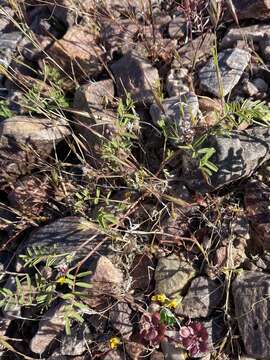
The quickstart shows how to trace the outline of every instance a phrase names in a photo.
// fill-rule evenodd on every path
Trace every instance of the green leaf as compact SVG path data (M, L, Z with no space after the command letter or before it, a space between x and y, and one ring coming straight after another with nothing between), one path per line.
M162 308L160 312L160 318L161 322L169 326L171 326L175 325L176 321L174 314L168 309L164 308Z
M68 315L69 317L74 319L81 323L85 322L84 321L83 317L78 313L74 311L72 311L68 313Z
M36 296L36 300L37 304L40 304L38 305L45 303L48 297L48 295L46 294L42 295L40 295Z
M69 273L67 273L66 276L68 279L73 280L75 279L75 276Z
M65 331L68 336L72 335L71 334L71 325L69 317L65 315L64 317L65 323Z
M197 148L201 146L207 138L207 134L205 134L203 135L192 144L194 148Z
M87 288L89 289L92 288L92 285L87 283L81 282L76 282L76 286L78 287Z
M61 297L61 299L66 300L74 300L75 296L75 295L71 293L66 293L68 294L63 294L59 297Z
M77 307L83 311L88 311L89 309L90 308L86 305L76 301L72 304L76 307Z
M66 277L64 281L64 284L71 285L73 286L74 282L73 280L69 279Z
M86 272L82 272L76 275L76 278L79 278L91 275L92 273L92 271L84 271Z
M209 161L208 161L206 165L207 165L208 168L215 172L219 171L218 170L218 167L213 163Z

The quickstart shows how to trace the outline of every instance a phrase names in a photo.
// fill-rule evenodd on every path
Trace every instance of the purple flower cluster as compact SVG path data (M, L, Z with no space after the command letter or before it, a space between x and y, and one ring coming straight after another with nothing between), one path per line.
M187 326L181 327L180 334L180 339L183 346L186 350L188 350L191 356L196 356L197 354L206 352L208 349L208 333L203 324L199 323L192 322Z
M146 341L152 346L158 346L160 343L164 338L166 330L166 325L161 323L160 318L160 314L157 312L153 313L144 313L141 318L140 323L140 334L142 338Z

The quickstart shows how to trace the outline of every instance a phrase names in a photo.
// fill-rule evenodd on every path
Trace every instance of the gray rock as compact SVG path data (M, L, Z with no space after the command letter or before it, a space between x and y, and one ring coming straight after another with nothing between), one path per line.
M246 1L240 0L234 0L233 5L237 14L239 20L240 19L269 19L270 13L270 4L269 0L250 0ZM230 16L231 18L231 13Z
M220 74L221 84L219 84L219 78L217 72L216 66L214 63L213 57L199 72L200 85L201 89L214 95L218 97L222 97L222 92L225 97L232 89L233 89L240 79L244 71L247 66L250 59L250 55L247 51L236 48L225 50L218 55L219 69Z
M169 96L169 97L178 96L182 95L189 92L189 88L187 80L188 70L185 68L172 67L169 72L166 81L166 89Z
M137 360L135 359L139 359L142 357L146 350L146 347L142 344L139 342L129 341L125 341L125 349L127 354L129 355L130 359Z
M155 290L156 293L163 293L169 297L177 297L182 294L183 291L190 281L196 275L196 271L194 267L190 264L184 260L181 260L178 256L173 254L167 257L161 258L159 260L155 272L155 279L156 283Z
M14 301L10 301L2 308L2 312L4 317L8 321L18 318L21 316L21 309L22 305L17 301L16 300ZM4 286L4 288L5 288L13 292L13 293L17 292L17 285L15 276L11 275L10 274ZM15 271L19 273L22 270L23 266L21 262L22 261L16 261L15 270Z
M38 229L31 234L27 242L24 243L24 247L35 246L39 246L49 253L62 254L68 254L72 255L74 261L84 257L105 238L99 231L96 225L81 217L73 217L66 217L55 221ZM103 245L98 249L99 253L105 250L105 245Z
M216 344L222 340L223 340L227 330L225 325L224 322L224 317L225 316L221 315L213 318L208 321L206 321L202 322L208 333L208 351L210 354L213 350L214 352L215 344ZM206 355L204 354L206 353L202 354L198 354L198 357Z
M87 116L76 116L75 128L78 135L80 139L84 144L85 146L84 150L87 161L96 168L101 166L104 164L103 155L104 144L113 139L114 136L117 137L117 115L109 109L105 110L95 111Z
M112 308L110 312L110 321L112 325L115 330L119 331L123 338L127 340L131 337L133 329L133 324L132 326L131 317L132 311L128 304L125 302L118 301Z
M222 49L227 48L233 47L234 44L238 41L240 41L244 39L249 43L254 43L262 41L265 35L269 33L270 29L270 25L258 24L254 25L239 28L239 27L234 28L230 28L226 34L223 38L220 45Z
M270 333L269 310L270 275L259 272L245 271L243 273L239 274L232 284L232 290L235 306L235 316L238 322L239 329L247 355L254 357L257 359L266 359L270 358L270 350L269 333Z
M7 330L11 322L11 319L4 318L0 317L0 337L5 336Z
M0 33L0 64L6 68L8 67L12 59L12 55L16 49L17 46L23 35L19 32L10 32L8 33Z
M111 139L116 130L116 115L111 110L105 109L106 103L112 101L114 94L114 86L112 80L109 79L93 83L86 84L80 87L75 93L73 105L76 111L84 113L86 115L76 114L75 118L76 120L74 125L82 141L84 141L87 151L85 151L87 159L94 165L98 165L98 160L101 156L98 152L103 142L107 139Z
M68 357L64 355L63 355L58 351L60 350L57 350L53 352L51 356L46 359L49 360L68 360Z
M187 24L187 23L186 19L184 15L178 15L180 16L176 16L174 19L173 18L169 24L168 30L170 38L175 39L180 39L184 37L186 32Z
M107 103L108 101L112 101L114 96L114 85L113 80L109 79L107 80L103 80L96 82L91 82L87 84L83 85L77 89L75 94L73 103L74 107L80 111L85 111L91 113L97 111L101 111Z
M268 88L268 84L261 78L256 78L252 81L248 81L244 82L243 87L247 95L251 97L265 94L267 92Z
M36 118L28 116L14 116L0 122L0 183L3 187L7 182L14 181L19 177L38 167L40 160L46 159L56 144L57 144L71 133L66 120L62 119Z
M259 92L257 88L253 82L249 81L245 81L243 84L243 89L246 95L250 97L252 97L256 96Z
M52 45L53 41L53 39L47 36L43 36L42 35L38 36L38 45L39 43L38 49L28 37L25 37L20 41L19 46L19 50L25 59L31 62L37 61L37 60L41 58L44 53L44 51Z
M150 104L153 100L153 92L159 85L159 75L157 69L152 66L151 63L146 60L138 55L133 53L129 53L123 57L111 66L112 71L115 78L118 96L125 97L128 92L136 103L143 104Z
M270 186L270 161L266 161L266 163L258 169L258 174L257 172L258 179L267 185Z
M266 62L269 62L270 60L270 38L269 33L264 35L263 39L261 39L260 44L260 48L263 58Z
M1 32L6 30L6 28L10 25L10 21L8 18L8 17L12 18L14 14L14 10L9 6L5 5L5 3L1 3L0 6L1 6L0 11L0 30Z
M207 184L198 170L198 164L193 161L189 158L185 160L186 162L183 168L185 177L188 185L192 188L203 193L217 189L240 179L248 177L261 165L270 158L269 145L270 147L270 129L262 127L257 127L242 132L232 131L230 135L221 137L214 136L210 136L207 142L202 145L205 147L213 147L217 152L209 159L218 167L218 171L211 176L209 180L211 184Z
M216 269L224 268L236 269L244 263L246 262L247 258L246 252L247 244L247 240L243 238L239 237L230 236L222 240L213 255L213 264Z
M74 126L79 138L84 144L85 157L90 164L95 167L102 167L104 163L104 153L105 145L114 138L115 141L118 136L122 136L122 132L127 130L119 125L117 113L109 108L109 105L112 101L114 97L114 86L112 80L104 80L94 83L87 84L82 86L76 91L74 101L74 107L76 111ZM130 122L133 131L137 130L139 125L138 121L133 120L132 125ZM118 158L121 158L120 154L118 154Z
M212 33L207 33L196 38L186 44L180 48L177 52L180 65L186 67L191 68L196 65L196 63L202 60L207 58L211 54L211 50L213 47L215 40L215 35Z
M28 116L15 116L8 119L3 120L0 124L0 144L1 148L9 145L13 141L18 145L24 145L24 147L28 143L33 146L40 147L44 145L50 144L50 150L55 143L56 144L66 136L70 134L67 121L60 119L37 118L33 118Z
M4 68L8 68L12 60L12 58L18 44L22 37L22 33L18 32L0 33L0 65L4 67ZM0 75L0 85L3 80L5 76L1 75Z
M80 8L75 6L72 2L71 0L60 0L56 3L50 4L50 0L47 5L49 8L54 18L61 21L67 28L73 26L76 21L76 20L80 13ZM85 9L84 7L84 11L87 12L87 5ZM87 0L86 3L87 4Z
M114 351L110 351L104 356L103 360L123 360L123 359L124 354L117 350L112 350Z
M249 240L250 238L250 225L248 219L244 216L240 214L239 213L240 216L234 218L230 225L232 233L234 235L239 239L241 238L245 240Z
M253 81L254 86L258 89L259 92L267 92L268 88L268 84L263 80L265 79L259 78L255 78Z
M37 332L31 340L30 345L30 349L35 353L41 354L47 349L50 344L61 331L64 330L65 325L64 314L65 303L60 303L52 307L43 315L41 320L39 324L39 327Z
M68 335L70 336L64 334L60 342L60 351L61 355L74 356L78 356L83 354L87 349L87 342L89 341L90 337L90 331L86 325L82 325L80 324L71 329L71 335Z
M177 314L186 316L189 318L194 318L207 317L211 314L214 309L218 307L222 300L223 292L224 288L222 283L218 283L215 281L202 276L200 276L193 280L187 294L183 299L180 306L177 310Z
M168 341L162 341L161 344L161 348L164 355L165 360L185 360L187 357L187 355L186 351L180 348L178 348L172 343ZM177 336L176 332L174 331L167 331L168 335L173 338L175 336Z
M54 146L70 134L70 130L66 121L63 119L35 118L27 116L16 116L3 120L0 124L0 169L1 178L0 183L4 186L7 182L14 181L20 176L24 175L35 168L38 167L39 159L45 159L50 153Z
M166 129L169 135L173 140L177 142L185 140L186 137L192 137L192 128L194 125L194 121L199 110L199 105L197 96L193 93L187 93L179 97L174 97L166 99L162 102L163 109L159 106L157 104L153 104L150 109L150 113L154 124L159 126L159 121L163 119L165 123Z

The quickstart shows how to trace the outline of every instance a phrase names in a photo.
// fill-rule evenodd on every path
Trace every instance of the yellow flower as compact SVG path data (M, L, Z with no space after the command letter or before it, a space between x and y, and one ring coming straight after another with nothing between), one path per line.
M169 301L167 305L165 306L168 307L170 309L176 309L180 303L180 300L178 299L174 299L170 301Z
M59 284L62 285L64 284L66 279L65 280L65 276L62 276L57 279L57 283L61 283Z
M168 299L167 298L165 294L157 294L153 296L152 296L151 300L154 301L162 303L160 304L166 303L164 302Z
M120 343L120 339L118 337L114 337L110 339L110 345L111 349L116 349Z

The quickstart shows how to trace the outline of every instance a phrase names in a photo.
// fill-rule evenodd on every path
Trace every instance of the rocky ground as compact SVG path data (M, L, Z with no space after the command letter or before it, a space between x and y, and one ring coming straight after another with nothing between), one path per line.
M270 129L270 2L266 0L132 0L0 0L0 289L0 359L48 359L52 360L123 359L179 360L192 358L229 360L270 359Z

